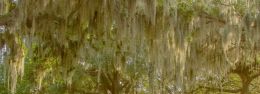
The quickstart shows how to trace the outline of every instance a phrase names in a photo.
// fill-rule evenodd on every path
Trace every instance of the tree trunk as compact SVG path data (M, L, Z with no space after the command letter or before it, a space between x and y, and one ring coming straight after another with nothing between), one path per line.
M249 75L245 74L241 74L240 77L242 81L242 85L241 92L240 94L250 94L249 90L249 86L252 80L250 79Z
M249 94L249 87L250 81L244 81L246 82L243 81L242 85L241 94Z

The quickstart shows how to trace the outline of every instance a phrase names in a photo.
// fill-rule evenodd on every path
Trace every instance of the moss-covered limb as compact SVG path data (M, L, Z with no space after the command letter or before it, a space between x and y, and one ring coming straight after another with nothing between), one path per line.
M12 0L2 0L4 1L0 2L0 7L1 5L2 10L0 10L0 26L3 25L9 25L15 22L14 21L15 15L17 15L17 11L18 11L16 7L16 5L13 1L12 3Z
M199 17L209 19L211 21L216 22L222 25L224 25L228 22L223 19L221 19L215 16L213 16L205 12L203 12L201 11L198 15Z
M231 93L238 93L242 90L240 89L225 89L213 87L204 86L200 86L200 88L201 88L213 91L217 91Z
M0 7L1 7L0 11L0 15L6 14L10 12L13 8L15 8L16 5L11 1L13 0L1 0L0 3Z
M0 26L6 25L5 26L11 23L12 23L12 15L13 14L9 13L5 15L0 15Z

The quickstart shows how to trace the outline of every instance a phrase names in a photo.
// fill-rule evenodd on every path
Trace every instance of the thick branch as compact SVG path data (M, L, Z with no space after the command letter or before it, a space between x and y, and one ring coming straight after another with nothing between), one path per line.
M4 15L0 15L0 26L7 25L12 25L14 23L14 19L16 16L18 12L18 11L16 8L14 9L10 12Z
M7 25L10 21L11 23L11 17L8 15L1 15L0 18L0 26L5 25Z
M216 17L212 16L207 13L203 11L199 12L199 17L205 18L213 21L216 22L220 23L222 25L226 24L226 21L222 19L220 19Z
M260 72L259 72L255 74L250 77L252 80L260 76Z
M226 89L216 88L203 86L200 86L200 88L203 88L215 91L219 91L233 93L237 93L241 91L241 89L234 89L236 90Z

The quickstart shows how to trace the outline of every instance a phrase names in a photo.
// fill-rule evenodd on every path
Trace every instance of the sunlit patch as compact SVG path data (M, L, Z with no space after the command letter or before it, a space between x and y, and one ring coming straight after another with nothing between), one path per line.
M5 31L5 26L0 26L0 33L6 32Z

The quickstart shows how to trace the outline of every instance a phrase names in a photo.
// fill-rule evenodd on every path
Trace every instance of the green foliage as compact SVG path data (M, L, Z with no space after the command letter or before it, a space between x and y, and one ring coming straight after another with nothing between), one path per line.
M179 2L177 8L179 9L177 11L179 15L180 19L183 19L179 22L183 21L185 24L185 22L188 23L191 21L194 15L193 5L192 7L193 3L188 1L186 2L182 1L184 2Z
M234 7L237 12L241 15L244 15L246 11L247 7L246 9L246 1L242 0L238 0L238 2L234 4Z

